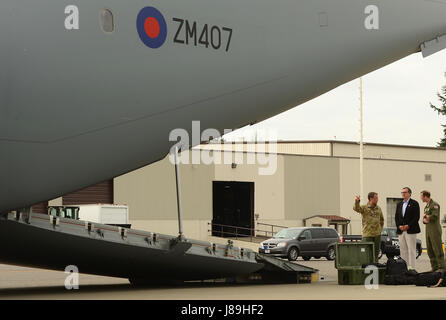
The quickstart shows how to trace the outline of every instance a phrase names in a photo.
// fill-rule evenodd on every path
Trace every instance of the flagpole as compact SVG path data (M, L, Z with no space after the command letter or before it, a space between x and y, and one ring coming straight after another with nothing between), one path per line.
M360 170L360 193L361 199L365 200L364 193L364 153L363 132L363 79L364 78L360 77L360 164L359 162Z

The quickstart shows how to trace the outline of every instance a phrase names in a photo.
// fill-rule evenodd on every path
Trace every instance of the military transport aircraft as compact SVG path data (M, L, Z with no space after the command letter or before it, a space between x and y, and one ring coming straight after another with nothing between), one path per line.
M128 172L163 158L174 143L168 139L172 129L183 128L190 131L192 121L200 119L202 128L237 128L263 120L301 104L340 85L421 50L425 57L446 47L446 0L166 0L162 1L138 0L1 0L0 9L0 212L4 213L63 195Z

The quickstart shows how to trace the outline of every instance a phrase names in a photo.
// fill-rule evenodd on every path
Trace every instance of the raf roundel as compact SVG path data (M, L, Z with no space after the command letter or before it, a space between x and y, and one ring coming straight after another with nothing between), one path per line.
M153 7L144 7L139 13L137 19L137 29L139 36L141 40L146 46L151 48L156 49L160 47L165 43L167 36L167 25L165 20L163 16L160 11Z

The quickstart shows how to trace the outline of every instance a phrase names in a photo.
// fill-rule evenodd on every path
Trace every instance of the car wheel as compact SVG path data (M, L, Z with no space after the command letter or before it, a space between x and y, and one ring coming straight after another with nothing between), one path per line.
M334 247L330 247L328 250L326 258L331 261L335 259L336 257L336 255Z
M299 255L299 252L297 248L295 247L291 247L288 252L288 253L287 257L289 261L296 261Z
M314 256L315 259L320 259L322 257L320 256Z
M421 248L417 247L416 252L417 256L416 254L416 259L417 259L421 256L422 252Z
M312 258L309 256L305 256L304 255L303 260L308 261Z

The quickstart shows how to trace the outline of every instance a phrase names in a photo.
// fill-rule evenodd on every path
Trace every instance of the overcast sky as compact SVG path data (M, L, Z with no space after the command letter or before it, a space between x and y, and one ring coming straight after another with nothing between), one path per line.
M436 95L446 83L446 50L423 59L420 52L364 76L364 138L366 142L412 145L435 146L443 135L442 123L446 123L446 117L439 116L435 111L429 108L429 102L439 105ZM247 128L243 128L225 137L232 140L244 137L250 141L255 135L255 129L266 131L271 129L276 131L279 139L284 140L336 140L359 141L359 78L341 86L315 99L294 108L284 113Z

